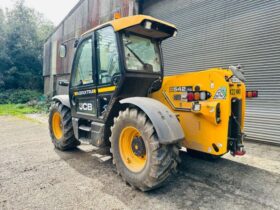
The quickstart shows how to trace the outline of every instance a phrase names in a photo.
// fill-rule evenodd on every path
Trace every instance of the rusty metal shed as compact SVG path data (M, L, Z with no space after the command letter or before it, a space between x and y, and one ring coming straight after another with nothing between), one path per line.
M126 16L133 15L138 13L138 5L136 1L132 0L80 0L78 4L74 7L61 23L57 26L54 32L48 38L44 45L44 64L43 68L44 84L44 91L46 95L51 95L64 93L68 90L57 85L57 81L60 79L69 79L74 51L73 45L76 38L86 31L96 26L112 19L115 12L120 12L122 16ZM67 46L67 57L63 59L59 57L59 47L62 42Z

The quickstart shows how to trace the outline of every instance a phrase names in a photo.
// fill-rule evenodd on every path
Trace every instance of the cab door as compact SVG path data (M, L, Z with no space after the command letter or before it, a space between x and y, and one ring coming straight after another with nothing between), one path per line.
M97 103L98 117L103 118L106 113L107 109L115 91L117 87L120 76L120 62L118 49L116 35L112 27L108 26L95 31L96 43L96 52L97 74Z
M70 83L70 87L69 96L71 107L72 116L77 118L90 119L97 117L97 105L96 100L97 102L96 95L97 90L95 75L95 69L93 63L93 57L94 52L93 41L93 36L89 36L81 41L76 51L74 60L73 64L72 75Z

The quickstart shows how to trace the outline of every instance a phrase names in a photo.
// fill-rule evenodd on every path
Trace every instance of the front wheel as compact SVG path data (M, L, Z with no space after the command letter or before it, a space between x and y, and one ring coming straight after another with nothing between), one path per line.
M143 191L147 191L161 186L171 173L172 171L176 170L177 162L179 159L179 150L178 145L166 145L160 144L155 129L145 113L135 108L130 109L128 108L124 111L120 111L119 116L114 119L114 124L111 128L112 134L110 138L111 144L111 151L113 155L113 162L116 166L118 173L122 176L124 180L132 186L137 188Z
M81 143L75 138L72 123L71 110L59 102L57 102L52 105L50 109L49 120L49 127L50 135L52 139L52 141L55 147L60 150L67 150L75 148Z

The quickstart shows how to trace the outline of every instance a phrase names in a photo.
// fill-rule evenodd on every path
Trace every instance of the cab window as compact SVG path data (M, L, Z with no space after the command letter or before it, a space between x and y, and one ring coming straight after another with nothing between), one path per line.
M159 49L158 42L155 41L149 38L141 37L136 35L130 34L123 34L122 39L123 37L123 42L125 54L125 60L126 68L130 71L140 71L150 73L159 73L161 69L161 63Z
M79 86L83 85L92 84L93 82L93 77L92 58L92 39L90 38L82 42L79 46L77 50L77 52L74 63L74 75L72 81L72 86Z
M106 27L96 31L97 47L97 53L98 75L98 84L101 85L111 84L113 76L118 74L120 73L119 60L118 50L117 45L115 33L112 27Z

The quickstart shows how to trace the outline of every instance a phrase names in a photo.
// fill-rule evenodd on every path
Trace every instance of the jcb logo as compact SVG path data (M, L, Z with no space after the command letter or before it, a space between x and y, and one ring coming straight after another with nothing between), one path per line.
M92 111L93 109L93 107L91 103L80 103L79 105L79 109L85 111Z

